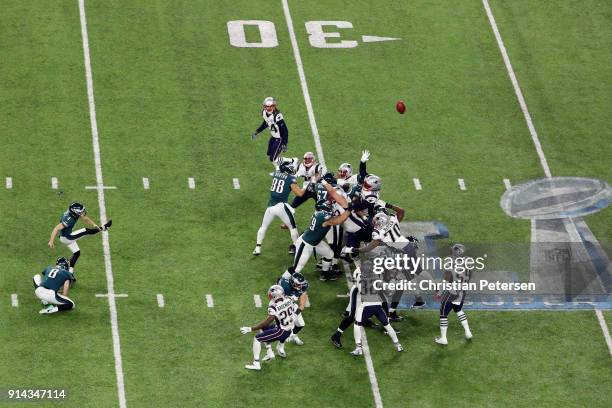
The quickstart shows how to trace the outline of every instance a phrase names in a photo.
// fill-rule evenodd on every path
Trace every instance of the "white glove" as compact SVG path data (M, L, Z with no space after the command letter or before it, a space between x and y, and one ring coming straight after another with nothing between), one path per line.
M246 334L252 331L251 327L241 327L240 330L242 334Z
M366 162L368 161L370 156L370 152L367 150L362 151L361 162L365 163Z

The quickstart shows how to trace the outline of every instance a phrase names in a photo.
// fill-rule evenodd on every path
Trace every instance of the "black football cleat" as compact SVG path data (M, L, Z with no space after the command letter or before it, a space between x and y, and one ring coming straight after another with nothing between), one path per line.
M343 346L341 342L341 338L338 332L335 333L330 337L331 341L335 347L339 349L342 348L343 348Z
M426 305L426 304L427 303L422 300L416 300L413 304L411 308L416 310L421 309Z
M296 253L296 249L295 244L294 246L293 244L289 246L288 250L288 254L294 255Z
M112 219L109 219L107 223L105 224L104 225L102 229L103 231L107 231L112 225Z
M394 311L389 314L389 321L394 322L399 322L404 320L404 318L403 317L398 315L397 312Z

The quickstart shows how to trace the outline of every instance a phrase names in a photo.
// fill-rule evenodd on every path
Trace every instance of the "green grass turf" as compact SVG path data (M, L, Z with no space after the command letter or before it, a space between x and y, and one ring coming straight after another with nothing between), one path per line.
M128 407L249 405L277 404L289 406L373 406L365 364L330 346L327 337L335 328L346 301L335 296L347 290L343 282L320 284L311 263L304 272L311 281L311 308L306 312L305 347L288 346L289 359L268 364L262 373L248 372L241 367L251 358L251 336L240 336L238 327L260 321L266 312L253 306L253 293L262 295L292 259L285 253L290 235L272 224L259 259L250 255L267 198L269 164L264 156L267 134L252 143L248 135L260 123L259 104L268 93L276 96L290 128L290 154L298 156L314 147L281 5L238 0L229 8L213 2L88 1L87 12L105 184L118 187L106 193L107 212L115 222L110 238L116 292L130 295L117 301ZM411 220L440 220L449 226L452 240L529 242L529 222L509 219L498 207L505 177L514 183L543 175L480 2L406 4L387 1L380 7L360 0L350 8L338 1L290 3L328 166L349 160L356 167L361 149L372 150L371 170L384 178L384 198L405 207ZM1 375L0 386L52 384L69 388L72 396L65 406L117 406L117 397L107 301L93 296L107 290L99 237L83 239L78 284L72 293L78 309L65 315L39 317L29 278L66 249L60 245L51 253L45 246L49 232L70 200L82 199L97 220L97 193L82 189L95 181L77 6L73 3L10 3L0 18L3 23L0 74L10 86L0 87L0 128L10 142L0 150L0 174L14 177L14 190L0 189L0 210L9 216L0 232L1 259L11 273L0 274ZM441 349L431 342L437 331L436 312L410 314L400 336L408 351L398 356L382 334L368 332L383 401L388 407L413 405L532 406L572 405L603 406L610 396L610 362L594 313L469 313L476 339L466 346L452 317L449 348ZM351 50L311 49L304 30L304 20L350 20L356 28L342 31L348 40L364 34L403 37L401 42L361 45ZM237 49L228 44L226 21L237 19L273 20L280 43L275 49ZM581 174L606 178L601 151L584 151L598 165ZM392 110L395 99L407 101L408 113L402 117ZM51 176L58 176L65 195L59 196L48 187ZM306 225L310 203L298 210L298 225ZM8 294L19 293L20 308L9 307ZM420 177L424 191L413 191L412 177ZM455 179L464 177L469 191L460 192ZM204 295L213 294L216 308L207 309ZM165 295L166 308L158 309L155 294ZM141 177L150 177L151 190L142 190ZM196 191L187 189L187 177L196 177ZM53 353L59 345L70 347L70 353ZM240 178L241 190L232 190L233 177ZM348 349L353 344L351 330L344 339Z

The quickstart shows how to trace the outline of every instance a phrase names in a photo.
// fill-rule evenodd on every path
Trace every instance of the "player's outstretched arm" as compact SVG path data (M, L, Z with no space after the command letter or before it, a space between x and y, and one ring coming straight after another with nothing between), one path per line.
M65 227L64 226L61 222L54 227L54 228L51 233L48 245L50 248L54 248L54 241L59 231L63 229Z
M265 122L264 120L261 125L257 128L255 132L253 132L251 136L252 140L255 140L258 134L262 132L267 126L266 120Z
M334 189L327 181L323 180L322 179L321 183L332 198L335 201L341 206L346 209L348 206L348 204L345 198Z
M405 213L404 209L398 206L392 205L394 204L387 203L385 207L388 208L392 209L395 213L398 220L400 222L403 220Z
M243 327L241 329L242 334L245 334L251 331L257 331L269 326L275 319L274 315L269 315L265 320L254 326L250 327L249 326Z
M290 185L291 189L291 190L295 195L300 197L304 195L306 191L306 189L303 189L297 186L298 185L294 183Z
M346 210L340 215L332 218L326 221L322 224L325 227L329 226L338 225L344 223L347 218L349 217L350 213L348 207L342 207Z

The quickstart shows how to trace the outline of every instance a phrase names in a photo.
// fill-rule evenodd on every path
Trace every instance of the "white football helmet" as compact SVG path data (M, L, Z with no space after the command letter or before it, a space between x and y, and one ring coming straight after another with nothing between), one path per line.
M367 176L363 182L363 188L365 191L369 191L376 192L381 190L382 184L380 177L377 176L373 174L371 174Z
M264 109L268 112L273 112L276 107L276 102L275 98L270 96L271 97L266 97L263 102L263 105Z
M268 299L271 300L275 300L279 298L284 296L284 292L283 288L279 285L274 285L269 288L268 293Z
M342 179L347 179L351 177L352 175L352 166L348 163L342 163L339 168L338 170L339 178Z
M465 246L462 244L458 243L451 245L451 255L455 257L460 257L464 255L465 253Z
M303 157L303 163L306 168L310 168L315 162L315 155L311 152L306 152Z

